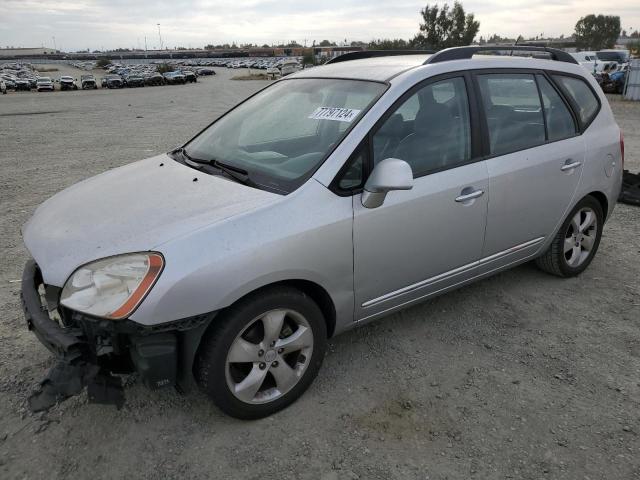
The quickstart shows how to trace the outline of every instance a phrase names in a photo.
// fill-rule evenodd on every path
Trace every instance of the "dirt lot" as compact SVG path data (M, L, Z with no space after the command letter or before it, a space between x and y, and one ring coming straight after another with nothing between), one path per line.
M607 225L598 255L589 269L577 279L563 280L546 275L528 264L333 339L319 378L299 402L271 418L245 423L224 416L198 392L183 396L169 390L151 393L131 378L124 410L87 404L86 395L71 399L45 414L31 415L25 408L25 397L52 363L48 353L25 327L19 301L19 279L27 255L18 230L41 201L83 178L166 150L183 141L231 105L263 86L263 82L229 81L230 71L219 69L220 74L192 85L109 91L10 94L0 98L0 210L0 308L0 478L115 478L378 479L401 478L440 479L640 479L640 234L640 208L619 205ZM640 170L640 103L611 102L627 137L627 167Z

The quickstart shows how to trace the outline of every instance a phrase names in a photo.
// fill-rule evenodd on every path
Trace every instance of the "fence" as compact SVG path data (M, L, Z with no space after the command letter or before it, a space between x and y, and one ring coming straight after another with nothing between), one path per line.
M624 98L627 100L631 100L640 101L640 59L635 59L630 62L629 70L628 71L624 89Z

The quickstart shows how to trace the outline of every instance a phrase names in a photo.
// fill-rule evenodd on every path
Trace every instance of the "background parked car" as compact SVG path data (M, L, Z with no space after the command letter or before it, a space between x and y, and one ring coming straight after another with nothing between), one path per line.
M6 88L11 90L15 90L16 86L15 83L15 79L8 78L6 77L2 77L2 79L5 83Z
M7 88L5 83L1 78L0 81L0 92L1 90L2 94L6 94L7 92Z
M145 83L144 78L140 75L135 74L131 74L126 77L125 76L124 82L125 86L130 87L144 87Z
M81 87L83 90L88 89L96 89L98 88L96 80L94 76L92 75L82 75L81 78Z
M607 74L602 74L600 84L601 87L605 93L609 93L622 94L623 92L626 79L627 71L618 71Z
M60 90L64 91L67 90L77 90L78 88L74 78L70 76L61 76L59 80L58 81L60 85Z
M196 73L201 76L205 76L214 75L216 74L214 70L210 68L200 68L196 70Z
M29 80L23 79L16 79L14 83L14 89L17 91L30 91L32 87L31 86L31 82L30 84Z
M123 88L124 84L122 79L119 75L114 74L103 77L102 82L102 88Z
M182 73L185 77L185 82L192 83L193 83L197 82L197 78L196 74L192 71L182 71Z
M36 82L36 88L38 92L45 91L54 91L54 85L50 77L39 77ZM26 89L30 91L30 87ZM26 82L27 84L28 86L28 82Z
M162 74L158 73L151 73L146 76L145 81L146 85L155 86L157 86L164 85L165 81L165 80Z
M164 74L163 75L167 84L185 84L186 82L186 77L181 72L177 71L171 71L173 72L168 72Z

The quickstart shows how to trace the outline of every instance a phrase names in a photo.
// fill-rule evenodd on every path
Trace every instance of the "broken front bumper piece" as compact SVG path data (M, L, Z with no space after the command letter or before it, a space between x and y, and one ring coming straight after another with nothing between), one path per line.
M28 404L33 411L45 410L73 395L79 394L87 387L89 401L93 403L112 404L119 408L125 403L121 378L113 374L138 373L145 384L152 389L174 385L187 392L193 385L192 366L201 336L215 314L203 315L149 327L127 320L115 321L92 317L67 309L58 304L60 288L44 285L39 268L31 259L25 266L22 281L22 302L28 327L47 348L57 357L58 361L40 384L40 389L32 394Z

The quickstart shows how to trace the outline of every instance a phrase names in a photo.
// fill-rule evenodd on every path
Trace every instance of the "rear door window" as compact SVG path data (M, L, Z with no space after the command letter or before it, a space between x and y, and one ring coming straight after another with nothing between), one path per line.
M478 75L478 83L482 99L484 113L488 128L491 155L500 155L533 147L545 143L546 139L544 119L537 86L533 74L484 74Z
M556 80L564 92L571 100L576 111L581 124L585 129L597 115L600 107L600 103L596 95L583 79L561 75L553 75L554 80Z

